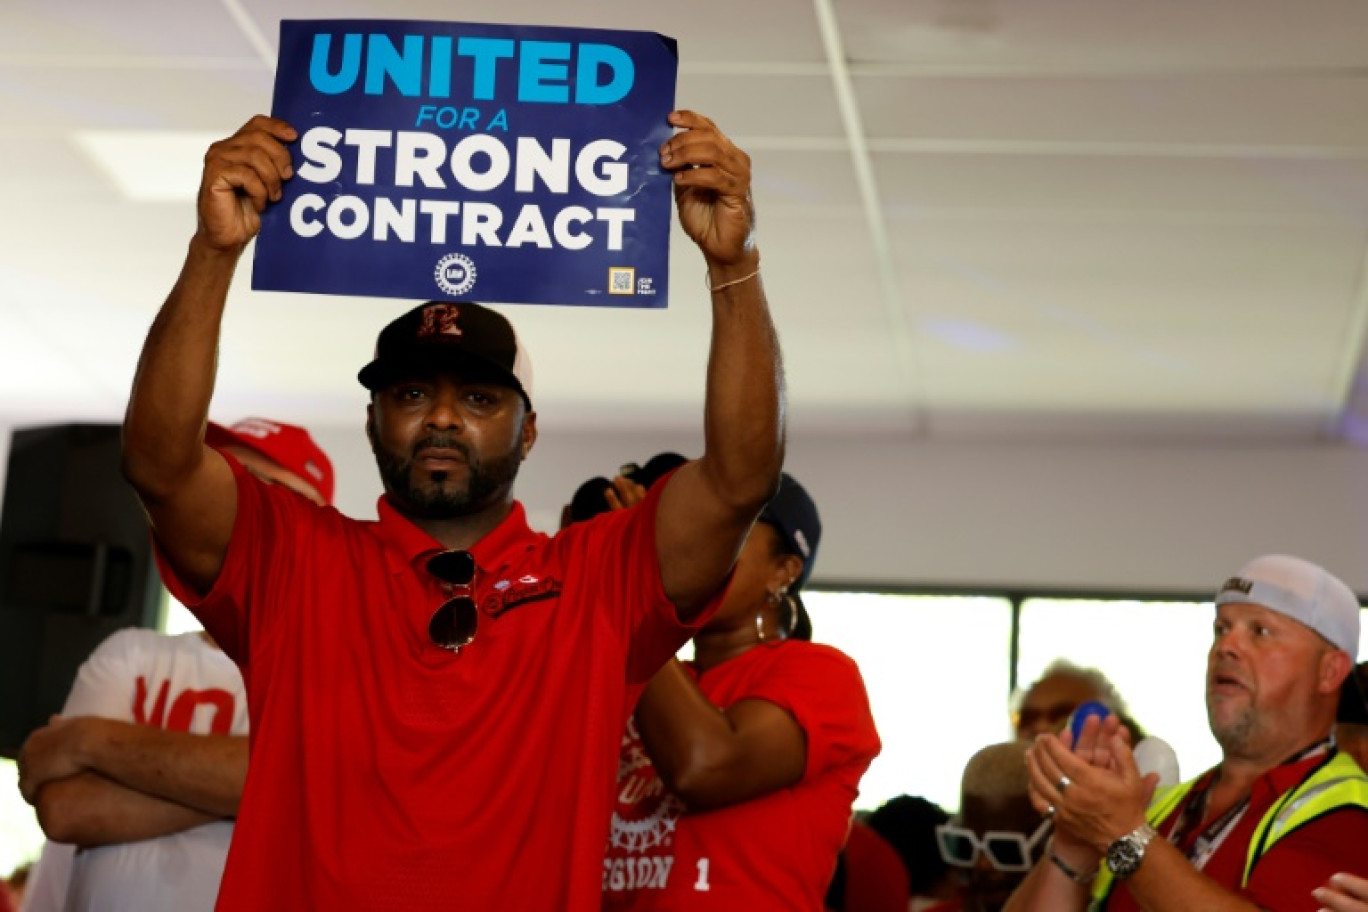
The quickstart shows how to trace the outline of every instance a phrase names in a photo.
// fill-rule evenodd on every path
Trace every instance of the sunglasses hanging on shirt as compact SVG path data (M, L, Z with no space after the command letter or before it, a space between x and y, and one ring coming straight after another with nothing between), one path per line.
M437 553L427 561L426 570L440 581L449 598L436 608L431 617L428 630L430 638L437 647L457 653L474 640L478 627L478 613L473 586L476 570L476 561L469 551L453 550Z

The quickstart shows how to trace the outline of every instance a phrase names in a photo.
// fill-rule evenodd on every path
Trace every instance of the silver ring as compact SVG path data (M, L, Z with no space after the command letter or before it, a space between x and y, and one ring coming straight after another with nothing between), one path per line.
M1054 805L1049 805L1044 815L1045 819L1050 819L1054 817L1056 813L1056 809Z
M1057 789L1061 794L1065 791L1072 781L1067 775L1062 775L1056 784Z

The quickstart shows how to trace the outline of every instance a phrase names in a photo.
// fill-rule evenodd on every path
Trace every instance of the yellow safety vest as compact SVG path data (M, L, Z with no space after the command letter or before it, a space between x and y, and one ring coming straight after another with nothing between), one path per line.
M1282 838L1301 827L1329 813L1348 807L1356 807L1368 813L1368 777L1348 754L1336 752L1330 759L1319 766L1298 785L1284 794L1259 821L1250 840L1240 887L1246 887L1257 862ZM1176 809L1191 790L1197 779L1157 792L1146 814L1149 823L1156 827ZM1105 910L1115 879L1103 860L1095 882L1089 909L1093 912Z

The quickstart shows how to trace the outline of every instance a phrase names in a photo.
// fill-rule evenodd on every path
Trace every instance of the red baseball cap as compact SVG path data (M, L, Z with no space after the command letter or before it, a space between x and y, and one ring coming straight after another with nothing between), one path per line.
M313 485L328 504L332 505L335 483L333 469L329 459L304 428L261 418L246 418L228 428L212 422L207 425L205 443L216 448L231 445L239 445L255 451Z

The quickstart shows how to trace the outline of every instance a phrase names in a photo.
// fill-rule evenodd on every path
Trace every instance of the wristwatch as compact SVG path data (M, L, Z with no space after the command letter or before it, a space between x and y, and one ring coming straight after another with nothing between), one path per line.
M1117 880L1122 880L1134 874L1142 862L1147 847L1151 840L1158 835L1156 830L1146 822L1110 844L1106 851L1105 860L1107 867Z

